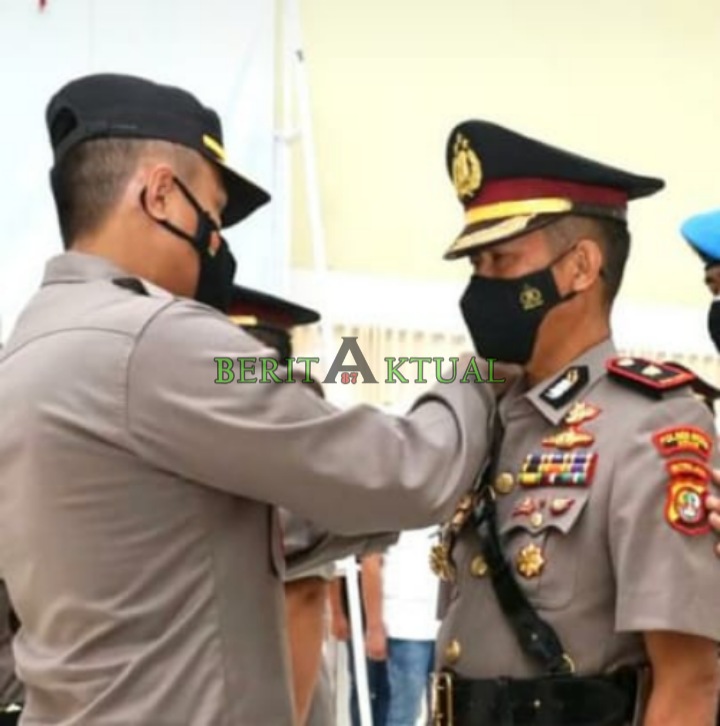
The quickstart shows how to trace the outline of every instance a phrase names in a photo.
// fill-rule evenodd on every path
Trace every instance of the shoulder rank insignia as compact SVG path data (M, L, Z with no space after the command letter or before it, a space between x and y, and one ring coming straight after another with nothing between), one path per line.
M670 364L651 361L647 359L630 357L619 357L607 360L606 365L610 377L619 382L656 398L660 398L664 392L681 387L692 382L696 378L693 373Z
M142 282L138 278L130 277L112 278L112 283L119 287L129 290L140 295L148 296L149 294Z
M684 453L693 453L706 462L709 458L712 448L712 442L710 436L703 430L693 426L685 425L678 425L655 432L652 437L653 442L661 455L667 457ZM675 466L683 463L675 461Z
M571 400L587 383L589 379L589 370L587 366L573 366L565 371L557 378L540 394L540 398L546 403L556 408L560 408Z

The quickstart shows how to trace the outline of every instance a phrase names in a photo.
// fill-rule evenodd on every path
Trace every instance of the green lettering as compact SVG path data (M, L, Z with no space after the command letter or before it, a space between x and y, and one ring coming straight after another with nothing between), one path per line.
M496 359L488 358L487 360L489 377L488 382L493 383L504 383L506 379L505 378L501 379L494 379L494 363Z
M411 363L417 363L418 367L418 376L415 380L415 383L427 383L427 381L424 377L424 363L432 363L432 357L415 357L411 357L407 360Z
M474 357L471 358L461 382L464 383L468 382L467 378L472 368L475 378L476 382L481 383L485 382L478 368L477 363Z
M408 378L405 378L403 374L399 372L398 368L409 360L407 357L400 357L396 363L392 364L394 357L388 357L384 359L388 366L388 377L385 383L395 383L394 377L397 376L401 383L409 383Z
M444 360L441 356L433 359L436 365L436 379L438 383L443 383L445 384L455 382L457 375L457 364L460 358L456 357L452 357L449 359L452 363L452 377L448 379L444 378L442 374L442 367Z
M281 379L274 373L278 367L278 360L271 358L262 358L261 360L262 366L261 383L266 383L270 382L281 383ZM266 377L270 375L270 380Z
M217 376L214 382L220 384L231 383L234 379L233 366L233 362L232 358L218 357L213 359L217 365Z
M255 371L255 367L257 359L255 358L249 358L239 357L237 359L240 365L240 374L237 379L238 383L252 383L257 382L256 378L250 379L246 377L248 374L253 375ZM250 370L246 369L250 368Z
M293 360L299 363L302 362L305 364L305 376L302 382L307 383L312 383L310 364L313 363L319 364L321 358L317 357L299 357Z

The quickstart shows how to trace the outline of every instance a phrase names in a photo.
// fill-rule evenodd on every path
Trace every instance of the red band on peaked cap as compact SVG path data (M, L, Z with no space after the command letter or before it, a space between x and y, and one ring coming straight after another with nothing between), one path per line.
M531 199L550 198L568 199L576 203L615 207L627 207L628 197L627 192L615 188L603 187L579 183L539 178L517 178L513 179L496 179L485 181L477 195L465 204L469 208L501 202L523 201Z

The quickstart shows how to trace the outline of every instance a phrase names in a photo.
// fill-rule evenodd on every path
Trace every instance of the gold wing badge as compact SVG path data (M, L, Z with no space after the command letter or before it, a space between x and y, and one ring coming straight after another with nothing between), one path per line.
M453 182L457 193L461 200L466 197L472 197L482 184L482 169L479 158L470 145L468 139L461 134L458 134L455 141L453 151L452 172Z

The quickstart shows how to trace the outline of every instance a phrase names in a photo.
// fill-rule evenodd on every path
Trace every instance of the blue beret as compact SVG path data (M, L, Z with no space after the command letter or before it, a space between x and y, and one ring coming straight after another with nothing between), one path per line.
M681 226L681 233L688 243L704 261L707 267L720 263L720 209L695 215L687 219Z

